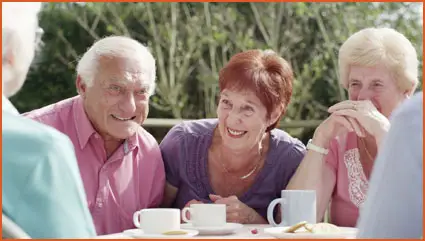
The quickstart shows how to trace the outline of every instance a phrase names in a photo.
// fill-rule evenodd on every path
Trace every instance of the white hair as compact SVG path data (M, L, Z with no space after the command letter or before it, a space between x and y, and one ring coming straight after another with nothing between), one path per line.
M37 15L41 8L41 3L37 2L3 2L2 6L2 78L3 92L6 96L10 96L16 93L20 89L24 82L28 71L34 57L35 45L35 37L38 24Z
M77 66L77 73L86 85L91 86L94 79L98 71L101 71L99 64L100 57L114 57L128 59L131 61L137 61L140 65L140 69L142 73L146 73L150 81L149 94L152 95L155 89L156 69L155 64L155 60L148 48L139 42L131 38L123 36L111 36L102 39L94 43L82 57Z
M418 84L418 67L419 63L416 51L411 42L402 34L391 28L367 28L357 32L348 38L341 47L339 51L339 63L340 83L347 89L349 70L351 65L356 65L372 67L378 64L382 64L388 68L394 78L399 89L403 91L409 91L412 95Z

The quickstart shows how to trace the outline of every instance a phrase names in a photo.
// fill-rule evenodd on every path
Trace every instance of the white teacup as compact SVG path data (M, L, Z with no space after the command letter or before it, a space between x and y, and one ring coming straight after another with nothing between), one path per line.
M226 225L226 204L191 204L190 207L185 207L182 211L182 217L183 221L191 224L196 227L218 227ZM187 219L186 213L189 212L190 214L190 219Z
M316 192L313 190L281 190L281 197L274 200L269 204L267 212L267 216L268 222L274 226L290 226L294 225L299 222L304 221L311 223L316 223ZM282 214L282 219L281 223L277 224L274 219L273 213L275 208L277 204L280 204L280 210Z
M133 222L136 227L143 230L144 233L151 234L160 234L168 231L179 230L180 228L180 209L156 208L150 209L143 209L134 213L133 218Z

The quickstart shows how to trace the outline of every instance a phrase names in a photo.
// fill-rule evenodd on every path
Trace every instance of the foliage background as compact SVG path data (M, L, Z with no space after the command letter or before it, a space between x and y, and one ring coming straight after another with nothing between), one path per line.
M75 95L75 67L81 55L97 40L108 35L125 35L130 36L149 46L157 60L157 90L151 101L150 118L197 118L214 117L216 105L215 97L218 93L217 76L219 70L233 54L244 50L256 48L264 49L269 48L277 52L291 63L296 76L292 100L283 122L296 122L302 120L320 120L327 116L326 107L346 98L346 93L338 84L337 62L338 48L348 36L365 27L378 26L393 27L407 36L414 44L420 57L421 79L420 89L422 89L422 54L423 42L422 3L393 2L379 3L205 3L45 3L40 16L40 26L46 31L43 40L45 44L38 56L28 76L28 80L22 90L11 99L21 112L32 110ZM293 128L285 130L305 141L311 136L312 128ZM168 130L167 128L149 129L159 141Z

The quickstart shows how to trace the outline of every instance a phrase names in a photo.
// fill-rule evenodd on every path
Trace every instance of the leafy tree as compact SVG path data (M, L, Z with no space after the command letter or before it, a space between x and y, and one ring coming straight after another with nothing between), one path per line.
M218 72L231 56L238 52L252 48L273 49L290 62L294 70L296 79L291 103L283 122L296 122L302 120L320 120L327 116L327 107L346 98L346 92L338 83L337 58L339 46L353 33L363 28L373 26L387 26L395 28L406 35L416 46L422 67L422 3L393 2L389 3L366 3L362 2L342 3L182 3L120 3L107 2L103 3L46 3L40 15L40 24L45 30L44 40L45 44L29 74L27 83L19 94L11 99L22 113L75 95L75 68L79 58L94 41L109 35L123 35L130 36L149 46L157 60L157 90L152 98L150 117L161 118L202 118L215 116L216 102L218 91ZM294 128L286 131L305 140L311 136L312 128ZM167 128L151 130L157 138L161 139Z

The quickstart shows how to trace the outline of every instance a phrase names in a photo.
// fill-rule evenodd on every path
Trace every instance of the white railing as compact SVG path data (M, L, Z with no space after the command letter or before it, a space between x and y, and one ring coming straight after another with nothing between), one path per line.
M285 121L281 121L279 125L278 124L278 128L314 128L318 126L322 121L323 120L299 120L295 121L290 121L292 122ZM180 123L184 121L189 119L170 119L152 118L148 118L143 124L143 126L148 127L163 127L170 128L175 125Z

